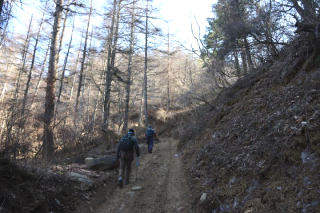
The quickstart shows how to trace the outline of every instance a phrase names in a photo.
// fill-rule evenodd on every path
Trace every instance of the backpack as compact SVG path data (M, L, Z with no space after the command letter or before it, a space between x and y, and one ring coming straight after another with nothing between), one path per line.
M123 136L120 140L120 145L119 143L120 149L120 150L127 151L133 150L134 144L133 139L132 141L131 136L127 135Z
M154 135L154 130L151 128L147 128L146 135L148 137L150 137Z

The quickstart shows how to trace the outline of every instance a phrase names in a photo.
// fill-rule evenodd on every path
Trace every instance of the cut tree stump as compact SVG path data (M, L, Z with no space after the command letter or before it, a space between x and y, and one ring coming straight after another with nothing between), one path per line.
M88 168L94 170L104 170L113 169L117 167L118 167L118 162L116 156L112 155L109 155L98 158L93 158L89 157L85 159L85 162Z

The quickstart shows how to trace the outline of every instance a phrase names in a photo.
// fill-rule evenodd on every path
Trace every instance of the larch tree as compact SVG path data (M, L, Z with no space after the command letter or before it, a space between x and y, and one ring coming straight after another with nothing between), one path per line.
M56 80L57 64L58 42L60 29L60 25L63 8L63 0L58 0L54 3L56 4L54 16L54 21L52 31L50 51L48 73L46 83L47 83L46 88L45 102L44 125L43 148L43 154L47 160L49 158L54 154L54 138L53 134L54 128L54 122L55 96L55 86Z
M126 87L125 107L124 118L123 124L123 128L122 132L125 133L128 131L128 125L129 109L130 97L131 85L132 65L132 60L134 51L135 37L135 24L136 20L135 16L136 16L135 12L135 8L136 0L132 0L131 16L130 31L129 45L128 58L127 78Z
M33 18L33 16L31 16L29 23L27 34L25 39L24 42L21 55L21 67L19 67L17 77L15 81L15 90L12 97L12 101L10 105L8 116L6 120L6 126L7 130L6 135L6 145L7 147L11 145L13 136L12 133L13 128L14 130L15 121L20 118L19 117L18 108L19 110L19 102L18 102L21 85L22 78L22 74L25 72L26 68L28 51L29 50L31 34L31 29Z
M77 122L79 107L79 101L81 90L83 86L83 82L85 67L87 52L88 41L89 35L90 21L92 13L92 0L90 2L90 7L87 24L86 32L84 41L84 45L82 53L81 67L80 68L79 79L77 91L75 106L75 110L74 123L76 126Z
M111 22L110 28L109 30L107 42L107 62L105 78L105 89L104 102L103 127L103 131L107 131L109 126L110 106L111 88L112 80L115 70L115 60L117 48L118 34L119 26L120 22L120 13L122 0L114 0L112 9Z
M144 65L144 70L143 89L143 105L144 119L142 120L144 125L147 126L148 124L148 79L147 75L148 67L148 44L149 30L148 26L149 16L148 11L149 13L149 0L146 0L146 5L145 24L145 42Z
M8 27L9 21L11 17L12 10L13 4L16 0L0 0L0 49L3 45L6 37L6 32Z
M72 30L68 46L67 51L65 55L62 71L60 78L60 82L58 94L57 99L57 104L55 116L56 116L57 110L58 110L58 106L60 102L62 92L64 85L65 74L69 57L71 47L73 39L74 30L75 26L74 25L75 19L74 19L72 27Z
M44 21L45 13L43 13L39 26L37 34L35 40L35 42L32 55L32 59L28 74L27 79L27 81L25 87L23 99L21 113L21 117L20 128L24 129L25 120L27 119L23 116L25 116L25 110L27 102L30 85L32 77L33 70L34 68L37 51L40 38L40 35Z

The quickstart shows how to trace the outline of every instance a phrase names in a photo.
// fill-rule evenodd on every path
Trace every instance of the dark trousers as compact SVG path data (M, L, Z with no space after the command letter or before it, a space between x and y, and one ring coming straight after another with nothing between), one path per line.
M133 160L133 150L131 151L120 151L120 160L119 177L120 177L124 179L124 184L128 184L129 182L130 175L131 169L131 164Z
M153 137L151 136L152 137L147 137L148 151L150 153L152 153L153 145Z

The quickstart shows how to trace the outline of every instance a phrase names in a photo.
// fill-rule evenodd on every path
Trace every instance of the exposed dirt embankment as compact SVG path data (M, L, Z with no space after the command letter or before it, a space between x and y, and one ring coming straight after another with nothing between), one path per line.
M179 129L186 129L195 123L203 123L198 133L183 139L184 155L189 181L193 191L193 206L200 212L320 212L320 86L320 56L313 51L313 47L309 42L298 38L292 45L282 51L280 59L276 62L266 65L255 73L241 79L233 86L221 92L215 102L216 109L202 112L205 117L197 121L190 119ZM185 132L181 131L180 135L188 135L191 130ZM206 199L199 200L203 194L207 195Z
M0 212L8 213L29 212L47 212L51 211L56 212L71 212L75 210L75 206L81 202L81 198L79 199L80 194L86 190L80 190L81 186L80 183L69 181L58 175L50 175L46 173L41 174L37 172L35 173L21 169L6 160L0 159Z
M26 165L22 166L23 162L14 163L0 157L0 212L6 213L35 212L79 212L79 208L85 212L89 212L92 205L103 201L97 199L91 200L95 195L101 193L105 195L110 194L115 186L113 186L115 171L93 171L88 169L84 163L84 157L99 156L112 151L107 149L112 146L111 142L101 144L102 139L87 144L80 147L75 147L73 151L65 150L57 154L56 158L52 158L53 162L45 164L41 159L30 162Z

